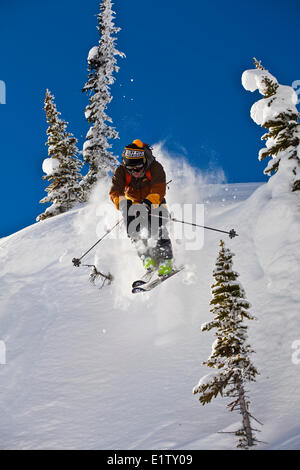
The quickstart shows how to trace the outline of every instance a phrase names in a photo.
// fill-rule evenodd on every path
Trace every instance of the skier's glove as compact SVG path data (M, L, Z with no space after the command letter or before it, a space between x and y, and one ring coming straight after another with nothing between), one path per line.
M128 211L132 204L132 201L129 199L125 199L121 201L119 205L119 209L121 212L124 219L126 219L128 215Z

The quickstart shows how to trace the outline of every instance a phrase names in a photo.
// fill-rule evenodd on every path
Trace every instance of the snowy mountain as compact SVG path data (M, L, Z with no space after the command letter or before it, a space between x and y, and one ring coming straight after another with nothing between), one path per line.
M257 321L249 323L249 341L256 353L253 360L261 375L249 389L252 412L263 423L258 438L266 443L257 446L262 449L300 449L300 407L298 401L300 382L300 363L295 346L300 339L299 322L300 245L299 238L300 221L293 204L293 195L284 196L274 191L274 183L222 184L222 171L204 175L180 160L173 159L157 148L156 154L167 170L167 178L171 180L167 200L175 215L188 219L190 206L181 214L179 204L203 204L205 225L227 230L234 228L240 236L231 240L225 234L197 229L185 234L190 241L181 240L178 226L170 229L177 261L186 263L186 269L148 294L131 295L131 284L142 272L142 267L123 229L102 241L85 260L114 275L114 283L101 289L89 282L89 268L72 266L72 257L80 257L119 217L111 203L102 204L98 201L107 200L107 185L98 186L91 203L26 228L0 241L0 276L1 288L0 337L6 348L6 363L0 365L1 449L231 449L235 447L234 437L217 432L235 429L241 417L226 410L226 400L221 398L204 407L192 393L193 388L208 370L202 363L209 356L214 338L213 333L201 333L201 324L211 319L209 308L212 274L221 237L235 254L234 263Z

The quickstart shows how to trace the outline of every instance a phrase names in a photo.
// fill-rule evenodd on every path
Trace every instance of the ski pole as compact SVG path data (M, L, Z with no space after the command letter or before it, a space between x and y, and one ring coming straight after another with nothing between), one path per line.
M179 220L173 217L166 217L158 215L152 214L150 216L159 217L166 220L170 220L174 222L178 222L184 224L192 225L193 226L202 228L206 229L220 232L228 234L231 239L238 235L234 229L229 230L231 231L226 231L210 227L197 224L181 220Z
M183 224L187 224L198 227L206 229L224 233L228 234L231 239L238 235L234 229L229 230L231 231L226 231L210 227L196 224L194 223L184 221L176 219L177 218L170 217L170 221L171 220L174 222L178 222Z
M113 231L116 226L122 222L122 219L121 219L110 229L91 247L79 258L74 258L73 257L72 262L75 267L79 267L81 263L81 261L94 247L104 239L107 235Z

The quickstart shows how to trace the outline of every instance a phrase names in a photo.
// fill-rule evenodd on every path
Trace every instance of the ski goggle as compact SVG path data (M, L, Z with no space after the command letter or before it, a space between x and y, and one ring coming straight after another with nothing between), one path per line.
M142 164L143 165L133 166L135 167L131 166L126 166L126 170L130 173L137 173L144 169L144 165Z

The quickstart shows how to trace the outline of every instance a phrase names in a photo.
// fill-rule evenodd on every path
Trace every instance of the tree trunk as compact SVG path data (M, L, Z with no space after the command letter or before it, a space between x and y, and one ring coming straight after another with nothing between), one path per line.
M238 387L240 411L242 415L243 427L246 437L248 446L250 447L254 445L254 443L251 426L249 412L248 412L245 398L245 394L243 386L241 383Z

